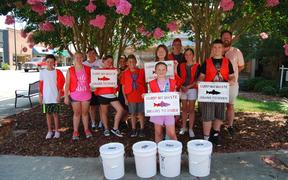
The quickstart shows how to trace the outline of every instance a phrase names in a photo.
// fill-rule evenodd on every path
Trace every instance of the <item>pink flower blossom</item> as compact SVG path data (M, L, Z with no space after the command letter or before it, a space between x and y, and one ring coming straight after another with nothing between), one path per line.
M140 26L137 30L139 33L145 36L149 36L152 34L150 32L145 29L144 25Z
M269 37L267 33L265 32L264 32L260 33L261 40L262 38L263 40L268 38Z
M277 6L279 4L279 0L266 0L266 6L271 7Z
M103 29L105 25L106 21L106 17L103 15L97 15L95 19L90 20L90 23L89 24L100 29Z
M48 22L42 22L44 23L40 23L39 26L39 27L41 31L45 31L49 32L50 31L54 31L54 27L52 23Z
M288 44L286 44L282 47L285 49L285 55L288 56Z
M39 13L37 14L41 16L45 13L46 9L46 6L45 6L42 4L36 4L31 6L32 11Z
M164 35L164 33L162 29L158 27L154 30L153 36L155 39L159 39L163 37Z
M88 5L85 7L86 11L88 11L90 13L94 12L96 9L96 5L93 4L92 0L90 0Z
M44 0L27 0L27 3L31 5L35 5L40 3L44 3L46 1Z
M23 30L21 30L20 34L22 38L26 39L25 38L27 37L27 33Z
M75 22L75 20L73 16L63 15L65 16L58 16L58 19L61 24L65 26L72 27Z
M120 0L118 4L116 5L117 9L116 8L116 13L125 15L126 16L129 14L132 6L127 0Z
M220 7L223 8L223 11L229 11L233 9L234 5L234 1L232 0L221 0L220 3Z
M170 32L172 32L177 31L178 27L176 21L173 21L171 22L166 25Z
M144 25L143 25L138 28L137 29L138 32L142 34L142 33L146 32Z
M117 6L120 2L120 0L107 0L106 2L109 7Z
M13 16L7 15L5 20L5 24L10 25L14 24L15 22L15 20Z

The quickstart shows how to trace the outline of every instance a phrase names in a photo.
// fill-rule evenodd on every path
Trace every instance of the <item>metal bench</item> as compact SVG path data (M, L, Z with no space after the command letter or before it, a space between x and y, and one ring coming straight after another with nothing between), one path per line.
M31 97L39 95L39 81L37 81L29 84L29 88L27 92L27 90L15 90L15 109L17 105L17 99L20 98L28 98L30 103L30 107L32 107Z

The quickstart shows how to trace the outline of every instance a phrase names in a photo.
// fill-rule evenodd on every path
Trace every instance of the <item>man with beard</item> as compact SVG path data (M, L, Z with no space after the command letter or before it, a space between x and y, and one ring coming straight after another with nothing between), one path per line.
M241 72L244 68L244 59L242 53L238 48L232 47L232 32L228 31L229 30L225 30L221 32L221 40L223 41L224 47L224 56L228 58L232 64L233 66L235 76L235 80L230 83L229 92L229 103L227 103L227 108L226 115L228 122L228 130L229 134L230 134L232 138L235 132L235 131L233 127L234 116L234 102L235 102L238 95L239 89L238 78L240 70Z

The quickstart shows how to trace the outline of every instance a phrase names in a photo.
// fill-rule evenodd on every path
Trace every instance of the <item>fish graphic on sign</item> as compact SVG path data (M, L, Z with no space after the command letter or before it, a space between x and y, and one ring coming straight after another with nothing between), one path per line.
M166 102L162 101L159 103L154 103L154 107L166 107L170 105L169 103L164 103Z
M111 79L109 78L104 76L100 78L97 79L100 81L107 81Z
M212 91L206 91L206 95L207 94L217 95L221 93L213 89Z

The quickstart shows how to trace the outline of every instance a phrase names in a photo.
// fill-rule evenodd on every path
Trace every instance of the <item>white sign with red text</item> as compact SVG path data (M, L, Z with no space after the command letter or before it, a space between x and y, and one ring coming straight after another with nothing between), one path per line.
M164 92L160 93L148 93L144 95L144 102L145 112L145 116L157 116L176 115L180 115L180 106L179 93L177 92Z
M224 103L228 103L229 101L229 83L227 82L199 82L198 85L198 101L201 102L211 102Z
M149 82L157 77L157 75L155 73L155 65L159 62L146 62L145 64L144 62L145 78L146 82ZM174 79L174 61L172 60L168 60L170 61L161 61L164 62L167 66L167 77L172 78L170 79Z
M115 69L111 70L97 69L91 69L91 82L90 86L93 87L117 87L117 70Z

